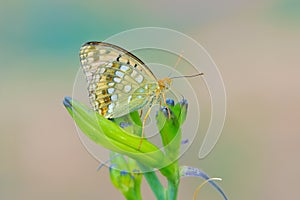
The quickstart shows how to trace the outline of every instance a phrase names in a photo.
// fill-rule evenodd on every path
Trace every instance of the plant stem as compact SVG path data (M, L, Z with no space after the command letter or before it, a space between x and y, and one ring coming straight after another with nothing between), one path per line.
M178 191L179 181L176 182L176 183L173 181L168 180L168 187L166 193L167 198L165 199L170 200L176 200L177 198Z
M165 190L159 179L156 174L151 168L147 167L142 164L138 162L139 166L142 171L148 171L143 174L149 186L154 194L156 198L156 199L160 200L164 200L165 198Z

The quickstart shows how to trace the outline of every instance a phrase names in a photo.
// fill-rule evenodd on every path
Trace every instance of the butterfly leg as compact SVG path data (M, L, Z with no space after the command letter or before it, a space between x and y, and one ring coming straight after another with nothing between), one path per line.
M142 144L145 133L145 129L146 121L149 116L153 105L151 105L146 113L142 123L142 133L140 143L138 147L138 149L140 149Z
M144 110L140 110L140 119L142 117L143 111Z

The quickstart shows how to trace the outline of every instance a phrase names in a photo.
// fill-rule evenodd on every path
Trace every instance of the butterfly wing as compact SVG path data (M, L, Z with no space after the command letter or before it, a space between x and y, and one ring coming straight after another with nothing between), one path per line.
M155 89L157 88L157 79L146 65L134 55L119 47L111 44L100 42L88 42L81 47L80 52L80 61L88 83L89 98L94 110L98 111L100 114L108 118L114 118L119 117L141 108L154 98Z

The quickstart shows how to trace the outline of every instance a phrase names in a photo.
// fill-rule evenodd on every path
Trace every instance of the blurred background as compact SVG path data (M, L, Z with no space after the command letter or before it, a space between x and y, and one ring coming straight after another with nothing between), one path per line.
M220 184L230 199L250 200L255 199L297 199L300 173L300 162L298 154L300 150L300 130L298 121L300 117L300 79L300 0L274 0L178 1L98 1L93 0L81 1L39 1L35 0L21 1L2 1L0 9L0 70L0 97L1 101L0 130L0 199L6 200L23 199L70 199L74 200L87 199L123 199L121 195L110 183L107 168L95 172L99 163L88 153L79 140L73 121L62 105L63 96L71 96L75 77L80 65L78 55L79 48L85 41L96 40L101 41L112 35L128 29L147 26L157 26L174 29L189 35L203 45L217 64L223 77L228 97L228 107L226 123L221 137L213 151L204 160L198 160L197 154L203 135L199 135L181 162L186 165L190 165L201 168L211 176L224 178ZM203 181L191 178L182 180L179 192L179 199L191 199L195 188ZM200 193L199 199L221 199L220 195L207 185ZM148 186L144 183L143 192L145 199L154 199Z

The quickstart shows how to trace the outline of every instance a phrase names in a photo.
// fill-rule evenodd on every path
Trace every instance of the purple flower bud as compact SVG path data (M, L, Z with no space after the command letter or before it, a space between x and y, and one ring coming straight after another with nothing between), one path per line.
M166 100L166 104L170 106L174 106L174 100L172 99L167 98Z

